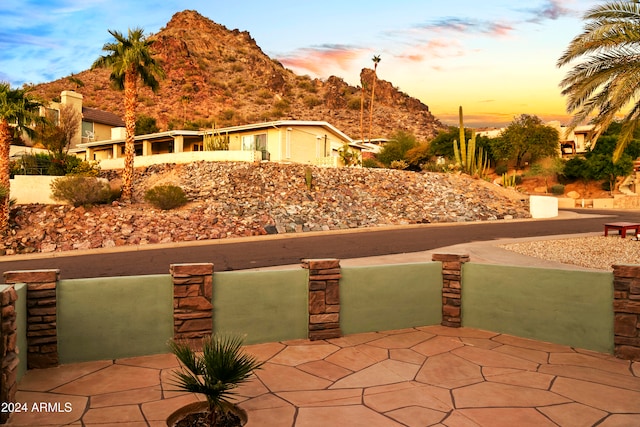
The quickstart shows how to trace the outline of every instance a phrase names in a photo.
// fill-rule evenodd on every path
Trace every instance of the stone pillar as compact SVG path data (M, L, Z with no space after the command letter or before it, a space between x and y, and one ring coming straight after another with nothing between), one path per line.
M461 273L462 265L470 260L469 255L443 254L432 254L432 261L437 261L442 262L442 275L443 279L442 298L442 320L441 325L456 328L461 327Z
M193 341L195 345L203 338L212 334L213 328L212 286L214 265L210 263L198 263L194 264L172 264L170 268L173 284L173 295L174 339Z
M31 271L9 271L4 274L6 284L26 283L27 290L27 369L57 367L59 363L58 357L56 288L59 277L59 270L35 270Z
M340 260L336 259L321 259L317 260L302 260L302 267L309 270L309 275L308 290L309 296L308 300L309 308L308 338L311 340L318 340L341 337L342 333L340 327L340 308L339 281L341 277Z
M1 326L0 345L0 361L1 365L0 374L1 379L0 388L0 403L15 402L15 396L17 388L17 370L19 361L18 357L17 340L17 330L15 306L17 295L13 286L9 286L0 293ZM3 411L0 414L0 424L6 423L11 413Z
M614 350L616 357L628 360L636 361L640 361L640 265L613 265L614 281Z

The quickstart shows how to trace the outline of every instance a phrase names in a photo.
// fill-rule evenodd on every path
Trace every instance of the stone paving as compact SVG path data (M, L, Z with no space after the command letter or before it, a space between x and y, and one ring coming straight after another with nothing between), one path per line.
M249 414L248 427L405 426L411 427L426 426L640 426L640 364L617 359L610 355L473 329L429 326L395 331L356 334L341 338L317 341L300 340L247 346L246 351L267 362L253 380L238 390L240 404ZM12 414L8 426L166 426L165 418L176 409L200 398L173 390L171 383L172 371L179 365L172 354L163 354L134 358L80 363L40 370L29 370L20 383L16 401L27 404L28 412ZM33 402L50 404L41 412L34 412Z

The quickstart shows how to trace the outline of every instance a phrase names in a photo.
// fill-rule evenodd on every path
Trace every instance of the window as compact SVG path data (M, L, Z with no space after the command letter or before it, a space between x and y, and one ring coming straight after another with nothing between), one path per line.
M267 133L263 133L265 134L249 135L242 136L242 151L260 151L265 152L267 149Z
M82 136L83 140L88 141L95 141L94 124L93 122L88 122L83 120L82 123Z

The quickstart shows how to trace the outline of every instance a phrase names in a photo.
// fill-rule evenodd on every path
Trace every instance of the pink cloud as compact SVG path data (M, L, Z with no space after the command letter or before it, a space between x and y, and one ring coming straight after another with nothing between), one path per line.
M359 58L365 50L360 48L342 45L328 45L324 46L298 49L290 55L277 58L281 63L288 67L302 69L309 71L317 75L323 75L328 66L338 66L340 69L347 70L353 61Z

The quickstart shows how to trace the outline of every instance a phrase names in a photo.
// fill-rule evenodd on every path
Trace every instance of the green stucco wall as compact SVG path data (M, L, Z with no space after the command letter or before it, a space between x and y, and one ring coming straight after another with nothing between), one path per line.
M344 334L400 329L410 327L439 324L441 320L442 300L442 279L440 263L418 263L381 266L353 267L343 267L340 285L341 311L341 327Z
M57 310L59 359L61 364L93 360L110 359L168 352L167 342L173 335L173 294L171 277L166 275L63 280L58 283Z
M273 271L240 271L215 273L213 281L214 331L241 334L245 336L245 344L249 344L307 338L308 311L307 270L297 270Z
M468 263L463 266L462 319L463 326L510 334L517 336L609 353L613 352L613 273L562 270L501 266Z

